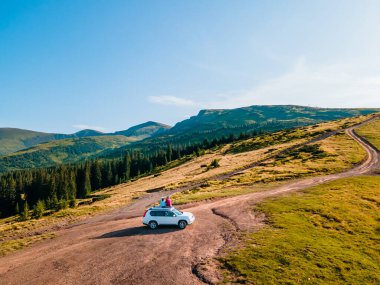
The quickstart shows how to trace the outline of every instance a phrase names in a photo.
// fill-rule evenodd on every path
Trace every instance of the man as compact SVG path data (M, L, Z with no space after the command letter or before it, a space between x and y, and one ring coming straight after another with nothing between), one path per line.
M166 206L166 202L164 197L162 197L160 201L160 207L165 208Z
M166 203L166 207L167 207L171 208L172 206L172 199L171 201L170 196L167 196L165 203Z

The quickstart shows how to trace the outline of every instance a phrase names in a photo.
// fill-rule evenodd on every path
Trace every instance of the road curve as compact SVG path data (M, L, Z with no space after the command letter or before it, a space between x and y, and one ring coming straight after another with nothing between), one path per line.
M197 219L196 223L182 231L175 228L163 228L153 231L141 226L141 218L128 218L128 212L116 212L117 217L97 218L86 221L64 230L55 239L39 243L31 247L0 259L0 284L187 284L197 284L212 283L211 277L205 277L196 269L209 258L217 255L228 239L228 234L235 231L249 229L261 221L253 215L248 215L246 220L237 219L241 212L247 210L253 204L265 198L295 191L337 179L371 173L379 166L380 156L379 151L366 141L355 133L354 127L346 130L347 134L356 140L367 152L366 160L354 168L345 172L326 176L309 178L287 184L268 191L248 194L200 204L188 209L196 215Z

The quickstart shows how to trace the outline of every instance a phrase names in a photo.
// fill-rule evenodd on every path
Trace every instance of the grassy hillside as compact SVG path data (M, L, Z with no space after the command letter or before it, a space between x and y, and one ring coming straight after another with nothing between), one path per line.
M210 140L224 136L228 136L232 134L237 136L243 133L258 131L271 132L316 124L322 122L369 114L379 111L375 109L336 109L316 108L297 106L252 106L243 108L223 110L201 110L198 115L178 123L175 126L161 134L153 137L117 150L111 151L106 151L102 156L116 156L129 148L143 149L145 150L154 149L160 146L170 144L177 145L200 142L206 139Z
M317 143L311 144L297 148L291 151L270 159L251 169L238 173L230 178L222 181L209 181L200 187L192 190L179 193L173 195L176 203L183 204L212 198L232 196L249 192L253 189L265 189L266 185L274 184L307 177L324 175L341 172L352 167L364 159L366 154L360 145L350 137L344 133L339 133L334 136L328 138ZM337 128L329 124L326 124L318 129L309 128L302 130L298 129L291 132L278 132L271 135L258 136L257 138L235 143L225 148L225 157L221 156L220 161L221 165L231 155L250 155L254 153L263 153L261 158L276 154L286 147L303 142L307 139L313 139L315 132L318 133L324 129ZM231 152L231 150L239 150L239 152ZM250 149L246 146L254 146Z
M254 210L265 213L269 220L267 225L257 232L247 236L244 241L245 245L238 249L222 260L226 283L275 284L380 284L379 226L378 222L380 218L378 207L380 202L378 192L380 185L380 177L361 177L339 180L306 190L301 194L294 194L288 197L274 198L257 206Z
M119 135L115 136L102 136L67 139L40 144L34 147L16 152L4 157L0 157L0 172L18 169L41 167L49 167L57 164L77 162L102 151L105 149L113 149L128 144L136 139Z
M334 120L361 115L365 115L374 112L374 110L366 109L336 109L316 108L297 106L253 106L228 110L201 110L198 115L176 124L173 128L168 131L168 134L185 135L190 133L195 135L208 134L207 136L212 136L230 133L238 134L243 129L249 130L260 129L266 131L270 131L307 125L316 124L320 122Z
M375 121L374 121L369 124L363 126L358 129L357 128L357 133L362 136L364 137L380 150L380 119L379 119Z

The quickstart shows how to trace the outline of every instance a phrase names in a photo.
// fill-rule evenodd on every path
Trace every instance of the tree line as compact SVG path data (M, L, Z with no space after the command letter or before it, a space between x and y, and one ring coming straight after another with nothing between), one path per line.
M164 149L158 148L147 155L139 151L127 151L119 158L89 160L82 163L70 165L62 165L48 168L13 171L0 175L0 216L4 217L17 214L27 215L31 208L35 216L39 218L46 209L56 211L64 208L76 206L76 199L88 197L91 192L104 188L126 182L142 175L153 173L158 167L165 166L170 162L192 154L199 156L206 150L216 146L248 138L258 134L254 132L249 134L240 134L239 138L232 135L210 141L206 139L201 143L174 146L170 144Z

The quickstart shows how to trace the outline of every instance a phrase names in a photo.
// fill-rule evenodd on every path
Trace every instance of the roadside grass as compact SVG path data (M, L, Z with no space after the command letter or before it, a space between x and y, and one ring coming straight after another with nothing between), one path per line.
M120 207L120 203L110 203L110 194L104 194L104 190L90 196L90 198L77 200L80 203L85 202L84 205L74 208L68 208L53 212L45 211L44 215L39 219L32 218L25 221L20 220L18 216L13 216L6 218L0 220L0 255L3 255L31 244L42 239L54 237L55 225L59 226L61 223L69 224L80 220L98 213L108 211ZM122 199L119 198L120 202L126 203L132 201L132 195L128 195ZM41 234L39 233L47 231L48 233Z
M37 235L30 237L26 237L10 240L5 241L1 243L0 250L0 257L18 250L30 245L36 242L43 240L54 238L56 235L53 233L46 233L38 235Z
M224 276L224 283L263 284L380 284L380 228L379 224L380 216L380 200L379 196L380 184L380 177L359 177L339 180L311 188L286 197L279 197L270 199L257 205L254 210L265 213L270 223L256 233L247 234L243 239L243 244L228 255L220 259L222 265L221 269Z
M357 133L365 138L369 141L380 150L380 119L378 119L368 124L364 125L357 129Z

